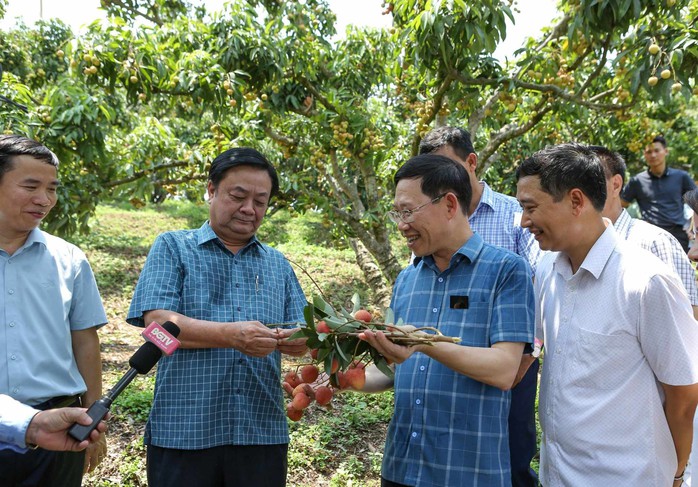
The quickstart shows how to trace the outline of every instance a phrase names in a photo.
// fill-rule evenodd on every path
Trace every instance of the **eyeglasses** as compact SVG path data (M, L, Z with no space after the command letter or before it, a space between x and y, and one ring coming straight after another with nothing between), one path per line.
M448 193L443 193L435 198L428 202L418 206L412 209L404 210L394 210L388 211L387 215L391 221L397 224L402 223L413 223L415 218L414 213L415 213L424 207L430 204L434 204L444 197Z

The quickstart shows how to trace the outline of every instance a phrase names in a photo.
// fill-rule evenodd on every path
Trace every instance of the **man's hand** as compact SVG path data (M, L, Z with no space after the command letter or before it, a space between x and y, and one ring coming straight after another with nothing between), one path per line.
M96 442L91 443L87 448L85 456L85 460L83 473L92 472L102 462L106 455L107 449L106 439L105 435L101 435Z
M308 349L306 344L307 338L300 338L292 340L287 339L296 332L299 328L289 329L276 329L277 339L277 347L280 353L296 357L301 357L306 353Z
M529 353L525 353L527 354L523 354L521 360L512 388L519 384L532 364L538 359Z
M232 338L234 348L248 355L255 357L263 357L273 352L277 347L277 337L276 330L268 328L258 321L251 321L249 322L237 322L232 324L233 335Z
M409 347L396 344L389 340L382 331L373 332L373 331L367 330L359 334L359 338L366 341L390 362L398 364L402 363L416 351L417 351L415 346L411 346Z
M36 445L47 450L62 451L79 451L85 449L91 444L99 440L106 429L106 424L102 421L91 434L90 439L79 442L68 435L68 429L76 422L85 426L90 425L92 421L83 408L69 407L38 412L31 420L26 433L26 443Z

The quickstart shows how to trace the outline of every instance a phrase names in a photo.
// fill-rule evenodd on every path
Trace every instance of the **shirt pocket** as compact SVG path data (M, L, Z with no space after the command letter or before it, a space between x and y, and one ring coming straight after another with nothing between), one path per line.
M571 382L579 387L604 390L615 389L628 379L630 372L627 368L635 362L632 358L639 347L637 339L633 336L626 334L603 334L579 328L572 363L570 368Z

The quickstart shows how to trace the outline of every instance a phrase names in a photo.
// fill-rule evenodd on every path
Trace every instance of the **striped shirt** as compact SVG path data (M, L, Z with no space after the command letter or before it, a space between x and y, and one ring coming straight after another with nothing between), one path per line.
M667 231L645 221L632 218L624 208L620 215L613 225L619 237L637 245L651 252L670 267L680 278L693 306L698 306L698 294L695 273L691 263L677 239Z
M421 353L416 353L396 367L395 386L395 411L388 430L382 472L384 478L401 484L439 487L460 485L511 486L507 428L510 399L509 393L462 375ZM532 342L534 329L534 299L532 282L525 260L513 253L484 243L479 234L474 234L452 258L449 268L440 273L431 256L418 258L399 275L394 288L392 304L396 319L401 318L408 324L437 327L444 335L460 337L464 346L489 347L498 342Z
M538 243L528 229L521 227L522 208L515 198L494 191L482 180L480 183L483 187L483 193L476 209L469 217L469 223L473 231L479 233L488 244L504 248L521 256L528 262L534 275L538 263L543 253L540 249Z
M247 245L235 254L226 249L207 222L197 230L169 232L159 236L153 244L135 290L127 321L135 326L144 326L143 313L149 310L162 309L173 311L191 318L218 322L257 321L265 323L300 322L303 318L303 309L307 301L290 265L281 253L253 238ZM278 351L261 358L249 356L235 349L221 348L197 349L180 349L171 356L162 358L158 366L153 406L146 429L145 442L159 447L194 450L226 445L288 444L288 434L280 380L280 355Z

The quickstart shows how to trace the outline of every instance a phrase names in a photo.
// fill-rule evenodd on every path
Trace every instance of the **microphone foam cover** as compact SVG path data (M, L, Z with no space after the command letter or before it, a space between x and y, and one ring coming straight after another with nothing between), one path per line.
M157 346L150 342L146 342L139 348L129 360L129 365L140 374L147 374L154 366L160 358L162 354L162 352ZM175 337L179 336L180 329L177 325L170 321L166 321L162 326L165 330Z

